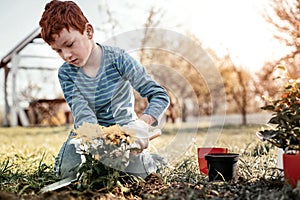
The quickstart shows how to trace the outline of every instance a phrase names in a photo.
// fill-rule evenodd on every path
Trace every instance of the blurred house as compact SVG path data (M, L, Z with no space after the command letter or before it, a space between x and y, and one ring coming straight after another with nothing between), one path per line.
M40 28L37 28L26 37L1 59L0 65L0 69L4 68L4 107L3 126L15 126L19 125L23 126L36 125L61 125L67 123L72 123L72 119L66 102L61 98L55 99L55 92L51 87L55 84L46 84L44 80L36 74L45 74L47 81L54 77L50 73L56 73L59 64L54 64L54 60L60 58L56 54L46 53L45 48L51 48L41 39L40 32ZM24 72L26 72L37 81L36 85L41 86L46 85L47 89L43 89L46 93L41 100L34 92L29 98L28 95L25 104L20 91L20 87L26 87L26 74L24 78Z
M60 99L41 99L30 102L28 109L26 111L29 121L30 125L51 126L58 126L66 124L70 124L73 123L73 118L69 108L66 102L63 98L58 98Z

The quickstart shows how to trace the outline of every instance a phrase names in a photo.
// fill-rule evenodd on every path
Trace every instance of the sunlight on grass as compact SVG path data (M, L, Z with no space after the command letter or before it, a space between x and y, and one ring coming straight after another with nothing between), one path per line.
M13 163L17 163L21 166L27 163L35 164L39 162L44 154L44 162L51 165L54 163L54 159L58 152L62 144L66 139L71 128L72 127L35 127L29 128L17 127L15 128L0 128L0 138L1 142L0 161L2 162L8 159ZM195 124L184 123L186 124L166 124L162 130L163 134L158 138L152 141L150 145L150 151L159 153L162 152L168 157L178 157L177 161L179 161L186 156L193 156L197 159L197 148L201 146L206 136L206 132L207 128L203 127L195 127ZM258 140L255 133L260 127L254 126L243 127L239 126L227 127L222 128L222 133L218 135L218 138L214 147L227 147L231 153L232 152L242 154L246 152L253 151L258 144L259 146L262 142ZM272 150L269 155L276 155L277 151Z
M55 157L57 154L62 144L66 139L70 128L68 127L56 127L52 128L48 127L33 127L29 128L17 127L15 128L0 128L0 138L1 144L0 159L0 163L4 162L5 160L9 160L9 162L19 166L19 167L14 170L20 171L29 169L35 170L38 166L40 161L43 157L43 162L49 165L53 165Z
M246 194L250 186L259 191L259 195L267 193L260 189L262 183L266 187L271 184L276 184L278 178L277 159L277 149L262 142L257 139L255 133L261 127L257 126L246 126L230 125L223 127L211 127L210 131L217 130L222 132L216 136L214 147L227 147L229 151L240 154L240 159L238 162L238 174L239 178L238 183L210 183L207 176L200 173L198 165L197 148L203 146L203 142L206 140L208 127L203 124L197 125L194 123L186 123L184 124L165 124L160 137L152 141L149 148L151 152L160 154L168 159L173 168L167 168L161 171L162 178L165 185L166 191L162 190L160 196L167 198L175 198L177 194L186 194L185 198L196 197L201 197L205 198L230 195L232 197L237 197L241 190L246 190L241 194ZM8 191L20 195L31 193L36 195L40 189L47 184L55 182L56 178L53 175L53 167L55 158L61 146L68 136L71 127L35 127L27 128L17 127L15 128L0 128L0 139L1 143L0 152L0 171L1 191ZM158 197L154 194L140 193L140 197L153 199ZM271 183L270 180L275 180L275 183ZM136 187L134 185L126 187ZM182 189L178 189L179 185Z

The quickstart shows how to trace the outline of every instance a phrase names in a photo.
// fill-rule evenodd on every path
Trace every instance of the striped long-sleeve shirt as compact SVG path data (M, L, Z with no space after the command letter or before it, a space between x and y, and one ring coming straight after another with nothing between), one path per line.
M137 118L134 108L134 101L133 88L143 97L146 97L149 103L144 113L153 116L156 120L155 126L159 122L169 103L169 98L165 89L156 82L152 78L146 71L144 67L123 50L115 47L105 46L101 46L102 50L102 59L100 68L96 77L92 78L86 75L80 67L65 63L59 68L58 76L65 99L71 110L74 120L75 129L84 122L95 123L105 126L116 124L124 125Z

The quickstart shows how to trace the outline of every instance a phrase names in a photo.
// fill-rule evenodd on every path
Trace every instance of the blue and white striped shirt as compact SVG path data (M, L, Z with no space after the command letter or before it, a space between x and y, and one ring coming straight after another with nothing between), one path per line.
M96 77L92 78L86 75L81 68L65 62L59 69L58 76L65 99L71 109L74 120L74 127L76 128L84 122L97 123L103 126L107 126L115 124L123 125L137 119L134 109L134 101L133 88L143 97L146 97L149 103L144 113L153 116L156 120L155 126L157 125L169 104L169 98L165 89L152 79L143 66L123 50L116 47L105 46L101 46L102 50L102 59L100 68Z

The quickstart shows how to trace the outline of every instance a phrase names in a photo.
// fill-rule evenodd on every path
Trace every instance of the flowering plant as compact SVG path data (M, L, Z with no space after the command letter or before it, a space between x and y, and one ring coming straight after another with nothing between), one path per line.
M81 155L81 164L75 168L77 175L77 189L96 188L100 188L108 190L116 186L117 185L123 188L122 184L118 182L121 177L129 176L123 172L129 163L129 157L131 146L134 142L134 136L129 133L119 125L115 125L107 127L101 126L97 124L92 124L85 122L82 125L71 131L76 134L69 143L75 144L76 152Z
M283 88L280 92L278 98L274 100L270 100L268 104L260 108L266 110L274 112L268 123L270 128L271 129L264 129L257 132L257 135L260 139L265 140L282 149L287 153L293 151L299 152L300 148L300 89L299 82L300 84L300 79L292 79L287 72L286 68L283 66L278 66L277 68L285 72L287 80L284 84Z

